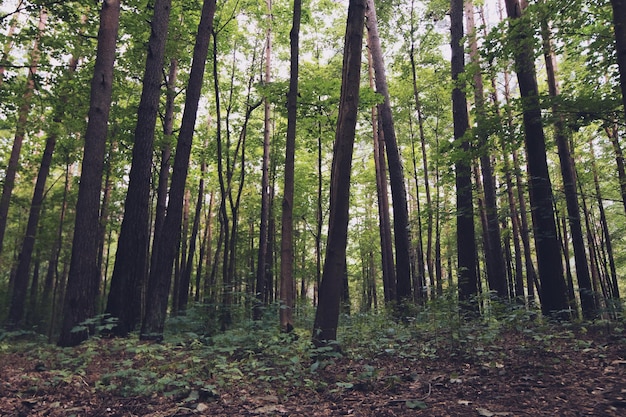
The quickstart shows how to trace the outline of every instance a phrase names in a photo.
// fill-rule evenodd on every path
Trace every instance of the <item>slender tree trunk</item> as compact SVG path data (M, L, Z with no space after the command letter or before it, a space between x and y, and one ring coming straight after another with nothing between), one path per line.
M178 312L183 313L186 311L189 299L191 279L191 276L193 268L193 261L196 250L196 243L200 226L200 220L202 216L203 202L205 195L205 183L204 179L207 168L207 163L203 160L201 163L200 176L194 216L192 227L186 264L181 276L181 280L179 288L178 301ZM205 143L205 148L208 147L208 143Z
M161 161L158 178L156 204L156 208L154 218L154 224L152 246L152 250L149 270L152 271L156 269L157 261L157 254L155 248L157 248L162 237L162 233L167 207L167 197L170 170L171 166L171 142L173 137L174 125L174 101L176 94L175 88L176 84L178 68L178 60L173 57L170 61L168 75L166 81L166 88L167 88L164 119L163 126L165 139L161 146ZM145 298L141 303L145 309Z
M617 60L620 76L620 85L622 93L622 103L624 107L624 115L626 119L626 0L611 0L611 4L613 9L613 16L615 39L615 45L617 56Z
M134 329L141 319L141 289L145 282L148 269L149 237L149 211L151 172L156 120L161 92L164 54L170 18L171 0L155 0L146 58L142 92L137 114L137 120L135 128L132 163L129 175L129 183L124 205L124 214L121 226L106 312L118 318L117 325L113 332L119 336L124 336Z
M372 131L374 146L374 160L376 175L376 183L379 219L383 286L385 302L391 303L396 301L396 273L393 262L393 244L391 232L391 221L389 215L390 212L387 183L387 176L384 143L384 134L379 126L378 111L378 107L372 107ZM373 68L370 61L369 69L370 87L374 88L373 72ZM371 62L371 53L368 56Z
M610 126L605 126L605 131L611 142L614 150L617 168L618 177L620 185L621 196L623 205L626 213L626 172L623 153L620 143L619 138L619 131L617 122L613 122Z
M147 291L146 313L142 325L140 336L141 340L161 340L163 337L172 268L176 254L176 248L179 246L182 216L182 206L192 142L196 119L199 100L204 76L204 72L210 39L213 29L213 18L216 7L216 0L204 0L194 50L191 70L189 78L183 116L177 144L166 215L162 233L169 239L160 239L156 252L157 259L155 263L156 269L150 272Z
M0 253L2 252L7 223L11 197L15 183L16 174L19 168L19 159L23 142L25 137L32 100L33 95L35 88L35 78L38 68L40 56L39 43L45 27L48 15L45 8L41 8L39 16L39 20L37 32L31 52L31 60L25 90L22 96L22 101L18 111L16 129L9 161L5 169L5 174L2 192L0 199Z
M554 129L560 163L567 210L567 214L571 235L574 254L576 275L579 288L582 313L585 319L592 319L597 313L590 275L583 235L577 191L577 183L575 166L569 146L569 132L566 131L565 121L555 99L552 109L555 118ZM543 52L546 65L549 93L552 98L556 99L560 94L557 78L557 64L552 45L550 30L545 17L542 21ZM566 263L569 263L569 257L565 257ZM563 242L566 247L567 242Z
M99 272L97 266L100 196L107 135L107 129L112 93L113 70L116 52L116 43L119 24L120 0L106 0L102 3L96 60L91 85L90 106L87 125L80 183L76 208L75 231L72 246L72 254L63 311L63 320L58 344L65 347L77 345L88 337L87 329L76 331L76 327L93 315L98 290Z
M435 286L436 271L435 270L433 256L433 207L431 195L429 173L429 167L426 148L426 139L424 129L424 120L421 100L417 84L417 67L415 59L415 46L413 36L411 35L410 57L413 93L418 122L423 170L424 187L426 198L427 232L427 238L425 256L426 254L426 264L430 281L431 288ZM415 33L414 20L414 0L411 3L411 34ZM424 247L421 242L422 225L420 217L418 227L419 231L420 247ZM415 180L417 189L417 177ZM419 205L419 195L417 198Z
M617 269L614 256L611 236L608 228L608 224L604 208L604 204L600 187L599 177L595 161L596 159L593 144L590 137L590 153L592 157L592 169L594 181L594 188L600 216L600 222L604 238L608 260L608 272L610 276L610 284L612 296L612 308L620 309L620 295L618 281Z
M480 149L480 164L484 195L486 226L486 239L485 244L487 251L485 260L488 266L488 277L489 287L502 300L508 299L505 263L502 246L496 194L496 188L490 156L487 132L486 128L480 129L486 122L486 113L484 101L484 91L482 75L480 69L480 61L474 17L474 8L472 2L468 1L465 9L467 24L467 28L470 41L470 60L477 69L473 74L474 88L474 97L477 116L478 132L478 145Z
M520 93L523 100L523 113L528 172L530 177L530 197L534 236L538 262L542 296L541 295L542 310L545 315L557 314L564 318L568 315L565 311L569 308L558 240L556 234L556 223L552 206L553 196L547 163L545 139L542 124L535 68L527 18L522 16L522 10L519 0L506 0L505 4L510 21L510 31L515 49L515 64Z
M360 74L364 21L366 5L365 0L349 0L348 14L345 38L345 47L343 57L342 83L331 175L330 208L328 236L323 274L319 290L319 299L313 329L312 338L317 347L336 340L342 282L342 276L345 270L347 235L349 216L349 203L351 168L359 100Z
M464 308L471 312L478 312L478 306L476 300L472 300L478 293L478 285L474 220L474 211L472 194L470 144L464 136L469 127L466 97L464 91L464 84L461 77L464 72L464 47L462 41L464 35L463 26L463 0L451 0L450 12L451 26L451 67L454 86L452 93L452 100L455 141L459 142L460 155L455 162L455 171L457 202L457 232L458 282L459 300Z
M293 329L294 288L293 265L293 222L294 176L294 156L295 152L299 71L299 42L302 5L301 0L294 0L292 27L290 33L290 75L289 90L287 98L287 118L288 116L284 174L284 192L282 204L281 253L280 288L280 326L282 331L289 332Z
M253 313L253 317L256 321L262 318L263 311L262 307L265 303L267 268L268 237L269 209L269 200L270 196L269 183L270 156L271 144L271 104L267 96L264 100L264 132L261 187L261 206L259 236L259 243L256 276L255 295L257 299ZM268 27L266 33L265 62L265 82L269 84L271 80L272 33L272 0L266 0L268 11Z
M46 182L49 175L52 157L65 111L64 105L67 101L67 91L62 91L59 100L61 105L56 108L53 118L53 127L48 135L36 181L30 208L29 216L19 257L14 282L13 290L7 323L9 327L19 326L23 319L25 290L24 286L27 285L31 261L35 243L42 206L44 199ZM78 64L78 60L74 56L70 61L66 76L68 80L72 78Z
M396 137L386 76L381 43L378 32L376 11L374 0L368 0L366 12L367 22L368 43L372 58L377 92L383 96L383 101L379 106L379 114L387 155L393 209L394 239L396 255L396 278L397 282L396 293L397 302L401 304L412 299L412 278L410 248L410 229L404 176L402 163Z
M64 187L59 218L59 222L56 235L48 262L48 267L45 280L41 303L49 318L47 331L48 339L51 340L54 329L56 325L56 316L55 312L57 303L57 299L56 295L61 291L58 284L58 266L61 250L63 243L63 234L68 203L68 196L71 184L70 177L70 164L66 163L64 179Z

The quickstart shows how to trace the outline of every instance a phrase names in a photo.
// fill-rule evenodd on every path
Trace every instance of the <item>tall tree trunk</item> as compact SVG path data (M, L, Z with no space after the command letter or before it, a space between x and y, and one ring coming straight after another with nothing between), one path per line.
M53 117L53 126L47 138L36 181L30 208L28 221L18 260L8 318L7 319L8 327L15 327L20 325L24 316L25 288L28 282L28 275L35 243L42 206L45 195L46 182L49 175L52 157L65 111L65 106L68 96L68 91L62 91L59 98L60 105L56 107ZM72 78L78 63L77 58L71 57L67 72L65 76L68 80Z
M182 272L179 288L178 301L178 312L182 313L186 311L189 299L191 279L191 276L193 268L193 261L196 250L196 243L200 226L200 220L202 216L203 202L205 195L205 182L204 178L207 170L207 164L204 159L201 163L200 176L194 216L189 243L188 256L187 254L186 264ZM208 143L205 143L205 148L208 147Z
M63 243L63 234L68 203L68 196L71 185L70 176L70 164L66 162L64 180L64 188L59 217L59 222L55 238L48 262L48 268L46 274L41 302L44 310L48 313L49 320L47 323L47 331L48 339L51 340L54 329L56 325L56 313L57 299L62 299L56 296L62 291L59 287L59 282L58 265Z
M624 115L626 119L626 0L611 0L611 4L613 9L613 16L615 39L615 45L617 56L617 60L620 76L620 85L622 93L622 103L624 107Z
M612 298L612 300L606 300L611 306L609 307L616 309L620 309L620 295L618 281L617 269L614 256L611 236L608 228L608 224L604 207L604 203L601 192L598 172L595 160L594 146L590 137L590 153L592 157L592 170L594 182L594 186L595 194L600 216L600 222L605 243L608 260L608 273L610 277L610 283Z
M417 84L417 67L415 57L415 45L413 35L416 30L414 26L414 1L412 0L411 5L411 42L409 55L411 67L413 93L415 102L415 110L417 114L421 151L423 169L424 187L426 199L427 231L426 251L425 252L430 286L435 288L435 282L436 274L433 257L433 208L431 194L429 174L429 168L426 147L426 139L424 129L424 121L422 105ZM419 247L423 248L421 233L422 235L421 217L418 210ZM413 151L414 164L416 164L416 158L415 151ZM416 188L417 190L417 176L415 176ZM419 205L419 197L417 194L417 199ZM416 165L413 171L417 171Z
M204 76L204 72L210 39L213 29L213 19L216 7L216 0L204 0L195 44L191 69L187 89L184 111L178 138L173 169L166 216L164 221L162 234L169 239L160 239L158 247L154 248L157 257L155 270L150 271L147 291L146 310L142 325L140 336L141 340L161 340L163 335L172 269L176 253L176 248L179 246L182 216L182 206L192 142L201 90Z
M463 304L462 307L470 312L478 312L478 306L476 300L472 300L478 293L478 285L474 220L474 211L472 195L470 144L464 137L469 127L467 104L462 77L464 70L464 47L462 41L464 35L463 24L463 0L451 0L450 10L451 28L451 68L454 87L452 93L452 103L454 127L454 138L460 150L459 156L455 162L455 174L457 201L457 231L458 281L459 301Z
M173 57L170 61L168 75L166 81L166 86L167 90L166 95L165 112L163 124L164 136L164 140L161 146L161 162L159 170L158 181L156 193L156 206L154 218L152 249L149 272L155 270L157 266L157 254L156 250L162 237L162 233L167 207L167 197L170 170L171 166L171 148L174 129L174 112L176 92L175 90L178 71L178 60ZM142 300L142 307L145 307L145 300Z
M582 314L585 319L592 319L597 313L590 275L583 235L577 191L577 184L575 164L569 146L569 134L566 130L564 118L556 100L560 93L557 78L557 64L552 45L550 29L545 16L541 24L543 44L543 50L547 74L549 93L554 100L552 107L552 111L555 118L554 126L555 140L557 145L566 202L567 213L573 248L577 281L579 286ZM569 257L564 259L569 264Z
M16 174L19 168L19 159L23 142L26 134L26 130L35 86L35 78L38 68L40 56L39 43L45 27L48 15L46 9L42 7L40 11L37 32L31 52L30 56L31 60L25 88L18 111L16 129L11 152L9 160L5 170L5 176L2 191L0 198L0 253L2 252L7 223L11 197L15 183Z
M486 238L485 245L487 249L486 258L489 287L501 299L505 301L508 297L505 263L502 246L496 194L496 188L490 156L487 129L482 127L486 122L486 113L484 99L484 91L482 75L480 69L480 62L474 16L474 9L472 1L466 1L466 12L467 27L470 43L470 60L476 69L473 75L474 87L474 96L476 111L476 121L478 125L478 145L480 149L480 165L483 186L486 223Z
M391 232L391 225L389 205L387 174L386 166L384 142L384 134L380 128L378 116L378 107L372 107L372 132L374 147L374 160L376 175L376 184L379 219L379 225L381 252L382 272L384 295L385 302L389 304L396 301L396 273L393 262L393 244ZM374 88L373 69L371 62L371 53L367 53L370 61L369 69L370 87Z
M264 98L264 132L262 166L261 193L261 206L259 236L259 244L256 273L255 294L257 301L254 308L253 314L253 318L257 320L261 319L263 312L262 306L265 305L266 298L265 298L267 282L268 226L270 216L269 207L270 192L269 187L270 154L271 146L271 104L269 98ZM267 19L269 24L266 33L265 60L265 83L271 83L272 30L272 0L266 0L268 11Z
M623 205L626 213L626 172L623 152L620 144L619 137L618 122L614 122L609 125L605 127L605 131L612 144L615 155L618 177L620 185L621 196Z
M366 21L369 49L371 53L377 92L383 96L383 102L378 105L380 122L382 129L387 155L392 198L394 231L394 239L396 255L396 297L399 304L412 300L412 284L410 230L405 183L402 163L396 137L386 76L383 55L378 30L376 11L374 0L367 0Z
M522 9L519 0L505 0L510 26L511 41L515 49L515 65L520 93L523 100L523 114L528 171L530 179L530 198L534 235L542 293L541 298L542 310L545 315L557 314L564 318L568 315L565 311L569 308L558 240L556 234L556 223L552 205L553 197L547 162L545 139L541 118L541 113L532 46L527 18L522 16Z
M164 55L171 10L171 0L155 0L146 58L142 92L137 114L137 119L134 135L132 163L129 175L129 183L124 205L124 212L117 249L106 312L118 318L117 325L113 330L116 335L124 336L134 329L141 319L141 291L146 279L148 267L149 239L149 207L152 160L156 121L161 93Z
M102 3L96 60L91 85L90 107L86 132L81 177L79 186L71 261L63 310L63 320L58 344L65 347L77 345L88 337L87 329L72 331L78 326L93 315L98 290L99 272L97 266L99 218L100 199L109 114L111 104L113 75L120 10L120 0L106 0Z
M299 42L302 7L302 0L294 0L292 27L290 33L290 73L289 90L287 98L287 131L284 174L284 192L282 204L281 251L280 288L280 309L279 316L281 331L290 332L293 328L293 310L295 301L293 267L293 223L294 175L294 159L296 140L297 106L298 96L299 66Z
M366 0L349 0L343 59L342 83L331 176L329 227L324 266L312 336L313 341L316 345L321 346L336 340L343 274L345 270L346 258L347 233L349 218L349 203L351 168L359 100L360 75L364 21L366 5Z

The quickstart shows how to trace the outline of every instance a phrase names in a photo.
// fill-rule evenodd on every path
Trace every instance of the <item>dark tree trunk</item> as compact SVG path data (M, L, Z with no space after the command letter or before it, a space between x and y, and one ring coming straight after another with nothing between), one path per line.
M40 57L39 44L47 19L47 11L42 7L39 18L38 30L31 53L31 60L25 89L22 98L22 102L18 110L16 129L11 152L5 171L5 176L0 199L0 254L3 249L3 244L8 218L11 197L15 183L16 174L19 168L19 159L23 142L25 137L32 100L33 95L35 88L35 77L37 72ZM18 284L19 297L25 298L26 290L28 281Z
M203 202L205 195L204 177L207 169L207 163L203 160L201 163L200 177L197 196L194 216L191 233L189 241L189 247L185 266L182 272L178 297L178 312L181 313L186 311L188 304L190 291L191 277L193 266L193 261L196 250L196 243L199 231L202 214ZM208 143L204 145L208 148Z
M392 303L396 301L396 273L393 262L393 244L391 230L391 221L389 216L390 210L387 183L387 173L385 156L384 134L380 128L379 124L377 107L372 107L372 133L374 145L374 160L376 175L376 185L378 206L380 239L381 249L382 274L385 303ZM370 81L370 86L374 88L373 71L372 65L370 61L369 71ZM368 56L371 62L371 53Z
M622 94L622 103L624 107L624 115L626 119L626 0L611 0L613 11L613 16L615 39L615 44L617 56L617 60L620 76L620 83Z
M98 34L98 45L93 77L91 83L90 107L86 132L81 177L79 186L71 261L63 310L63 320L58 344L65 347L78 345L88 337L87 329L72 331L83 322L94 315L99 281L99 272L97 265L100 199L109 114L112 94L113 71L116 52L116 42L119 24L120 0L104 0L100 15L100 28Z
M270 196L269 184L271 123L271 104L269 98L264 98L264 131L261 187L261 206L259 236L259 243L256 272L255 294L256 302L253 313L253 318L257 320L261 319L263 312L262 306L266 305L267 267L268 239L268 226L270 214L269 210ZM272 28L271 30L272 18L272 4L271 0L267 0L268 14L268 28L266 32L265 63L265 82L270 84L271 78Z
M293 267L293 222L294 176L294 159L296 140L297 105L298 97L299 61L299 42L302 5L301 0L294 0L292 27L290 33L290 75L289 90L287 98L287 130L284 175L284 194L282 203L281 252L280 287L280 310L279 315L281 331L290 332L293 328L293 310L295 301Z
M64 104L68 100L67 92L63 91L59 99L61 105L56 108L53 118L54 126L47 139L36 181L30 208L29 216L15 274L14 284L9 313L7 320L8 327L19 326L24 316L24 308L25 286L28 281L28 275L35 243L42 206L45 195L45 188L50 169L53 154L59 134L59 130L65 111ZM78 62L76 58L71 58L66 76L69 80L75 71Z
M156 207L154 217L154 223L152 245L152 251L150 259L150 266L149 271L156 270L157 254L155 248L157 248L162 235L163 226L167 208L167 196L170 170L171 166L171 141L173 137L174 119L174 101L176 94L175 88L176 84L178 68L178 61L171 58L170 63L168 76L166 82L167 91L165 107L165 113L163 125L165 139L161 147L161 162L159 170L158 181L156 193ZM145 300L142 300L142 305L145 310Z
M415 110L417 114L423 170L424 187L426 199L427 233L425 256L431 290L436 286L436 275L433 256L433 213L429 174L429 168L426 149L426 139L424 129L424 121L422 105L417 84L417 67L415 57L415 46L413 38L413 34L416 30L414 26L415 13L414 0L411 3L411 42L409 55L411 67L413 93L415 102ZM424 256L422 237L421 211L419 207L419 193L416 193L416 198L418 205L418 222L419 246L422 258ZM415 175L416 191L417 189L417 155L413 149L414 170ZM418 261L423 263L422 259Z
M454 127L454 138L459 148L459 156L455 162L455 171L457 202L457 232L458 282L459 300L464 308L471 312L477 312L478 304L473 299L478 293L478 285L474 220L474 211L472 194L470 144L464 136L469 127L467 108L467 102L462 81L460 76L464 73L464 47L462 41L464 35L463 26L463 0L451 0L450 12L451 26L451 63L452 79L455 86L452 92L452 103Z
M342 282L346 261L346 251L349 210L350 183L352 159L359 101L360 75L364 21L366 5L365 0L350 0L349 5L343 58L342 83L331 176L329 227L324 267L319 290L319 296L312 336L313 342L319 346L336 340Z
M595 317L597 312L587 258L581 221L577 190L577 184L575 164L569 146L569 133L566 129L564 117L555 99L552 109L555 119L554 126L555 140L557 145L566 202L567 213L574 254L576 275L579 288L582 313L585 319L591 319ZM557 64L552 45L551 36L548 24L545 17L542 23L543 52L546 65L549 93L552 98L556 99L560 95L557 78ZM564 259L569 265L569 256ZM567 240L562 243L567 247Z
M155 0L146 58L142 92L137 114L137 120L135 129L132 162L129 175L129 183L124 205L124 214L119 236L115 262L111 279L111 287L105 312L118 319L117 325L112 331L119 336L124 336L134 329L141 319L141 289L145 282L148 268L149 236L149 210L151 173L155 128L163 76L163 64L171 7L171 0Z
M483 186L485 210L486 242L486 261L488 268L488 277L489 289L495 293L502 300L508 299L505 261L502 246L496 194L496 188L490 156L487 129L484 125L486 121L486 113L484 101L484 92L482 75L480 69L480 61L474 21L474 8L470 0L466 4L466 17L470 42L470 58L472 63L477 69L473 75L474 87L474 95L478 128L478 145L480 149L480 165Z
M605 131L611 142L614 150L617 168L618 177L620 185L621 196L623 205L626 213L626 172L623 153L620 143L619 138L619 134L618 123L614 122L609 126L605 126Z
M403 168L396 137L386 76L381 43L378 32L376 11L374 0L368 0L366 11L369 49L371 53L377 92L383 96L383 102L378 105L380 122L383 134L387 156L392 199L393 213L396 272L396 299L399 304L412 300L412 278L410 248L410 228Z
M194 48L193 59L188 84L183 116L177 144L166 215L162 232L169 239L160 239L157 247L153 249L156 253L155 270L150 271L146 299L146 310L141 330L140 338L144 340L161 340L163 336L171 278L172 269L180 239L183 199L193 136L197 114L198 105L202 87L205 67L209 44L213 28L213 18L216 7L216 0L204 0Z
M523 100L523 114L528 171L530 179L530 198L535 244L537 251L538 269L541 286L541 296L542 310L545 315L557 314L564 318L569 314L564 312L569 308L558 239L556 233L556 223L552 205L553 197L547 162L545 139L542 123L532 46L527 19L523 17L519 0L505 0L507 12L510 19L510 31L515 49L515 65L520 93Z

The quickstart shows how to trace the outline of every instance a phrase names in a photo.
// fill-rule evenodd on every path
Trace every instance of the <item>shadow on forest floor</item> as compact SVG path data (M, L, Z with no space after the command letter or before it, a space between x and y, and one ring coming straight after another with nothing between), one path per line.
M443 320L433 314L429 318L397 325L382 315L360 315L342 319L341 354L333 349L317 351L309 345L310 332L297 328L294 335L281 334L273 323L245 323L225 333L203 336L184 323L189 317L170 322L170 333L163 344L145 343L135 339L92 339L75 348L62 349L41 341L33 334L0 333L0 416L236 416L265 415L316 416L621 416L626 415L626 331L614 323L574 324L540 323L525 316L471 324Z

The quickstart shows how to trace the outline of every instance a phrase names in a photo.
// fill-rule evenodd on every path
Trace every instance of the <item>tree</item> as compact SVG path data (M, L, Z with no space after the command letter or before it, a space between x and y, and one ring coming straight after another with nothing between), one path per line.
M387 155L392 197L394 230L394 237L396 256L396 296L399 304L412 299L412 280L410 246L410 229L403 167L397 142L393 119L382 51L378 29L376 12L374 0L368 0L366 12L367 19L368 43L372 57L377 92L383 96L383 101L379 106L379 116ZM420 289L413 289L421 293Z
M341 92L331 175L330 208L328 236L322 278L319 290L319 299L313 329L313 342L319 346L335 340L339 316L341 290L346 261L347 228L348 230L351 168L359 100L362 40L366 5L365 0L349 0L343 60Z
M295 153L299 66L299 38L302 0L294 0L293 21L290 37L291 54L289 90L287 98L287 109L288 113L284 176L284 192L282 204L282 224L280 284L280 324L283 331L290 332L293 328L293 310L295 302L295 283L293 275L293 211L294 189L294 157Z
M167 211L162 230L162 236L168 236L168 239L159 239L157 248L153 248L156 253L155 269L150 271L146 297L146 309L139 337L143 340L161 340L163 336L171 278L172 269L180 239L183 200L193 137L209 44L213 28L213 20L216 8L216 0L205 0L202 7L201 16L195 43L192 64L187 87L187 93L181 126L179 133L169 194Z
M262 307L267 301L266 292L268 267L267 263L268 257L268 247L270 207L270 196L269 181L271 133L271 103L267 96L264 100L264 116L263 152L262 163L261 196L261 207L259 233L259 244L257 261L255 293L257 300L253 313L256 320L260 319L262 315ZM271 80L272 31L272 0L267 0L268 14L268 27L266 31L265 62L265 82L270 84Z
M154 11L150 24L151 28L147 51L141 98L137 113L137 120L134 136L133 157L129 177L129 183L124 205L124 215L122 223L107 305L105 312L118 319L117 325L113 330L116 335L123 336L134 329L141 317L141 290L148 268L150 187L153 149L156 120L161 90L164 54L171 8L171 0L155 0Z
M467 110L467 104L462 77L464 70L464 49L462 41L464 33L463 28L463 0L451 0L450 7L451 33L451 73L454 84L452 92L452 104L454 127L454 138L458 148L455 160L455 175L457 200L456 208L457 227L458 285L459 299L463 307L471 311L477 311L478 305L474 299L478 291L478 284L476 258L476 249L474 223L474 212L472 194L470 146L466 133L469 128L469 120Z
M508 299L505 264L502 247L496 195L496 186L494 178L488 141L488 132L484 99L484 92L482 74L480 68L480 59L474 20L474 9L472 1L466 1L466 15L470 44L470 60L474 67L473 81L474 85L474 101L476 116L478 145L480 149L480 166L482 177L486 222L485 257L489 287L502 300Z
M45 27L48 15L46 9L42 7L40 11L37 33L31 52L31 61L25 88L22 98L22 102L19 107L17 123L10 157L5 172L5 176L0 199L0 253L2 252L4 239L7 223L11 197L15 184L15 180L19 165L19 160L22 147L25 136L33 95L35 88L35 78L38 68L40 56L39 44L42 33Z
M76 207L76 215L70 267L63 309L63 320L58 344L65 347L77 345L88 337L88 328L81 324L94 315L99 282L99 272L97 267L99 211L101 186L107 135L107 127L112 95L112 87L117 35L119 26L120 0L104 0L100 14L100 27L98 33L98 45L93 77L91 83L90 103L83 155L81 176Z
M580 209L577 192L577 183L575 163L569 146L570 138L569 132L566 127L565 117L556 101L560 94L557 76L557 64L552 45L552 41L548 22L545 17L541 23L544 59L545 59L549 93L554 101L552 108L554 120L554 132L559 158L566 202L566 206L573 247L577 281L579 285L581 306L583 315L586 319L591 319L598 313L590 275L583 235Z
M615 38L615 47L617 56L617 60L620 76L620 85L622 93L622 103L624 107L624 115L626 120L626 0L611 0L611 3L613 11L613 18Z
M529 181L529 191L535 244L537 255L539 277L541 284L541 296L542 312L546 315L561 314L569 308L562 264L553 205L553 195L547 162L545 138L542 124L533 49L528 19L522 13L522 7L519 0L505 0L509 23L510 42L514 45L515 67L523 108L523 119Z
M18 264L15 274L14 284L8 317L7 321L10 327L19 325L22 321L24 316L24 306L31 262L44 200L46 183L49 175L54 151L59 135L68 100L68 90L62 90L58 104L54 110L52 131L49 132L42 157L32 197L28 220L18 259ZM74 55L70 60L64 82L72 78L78 64L78 60ZM31 288L36 288L33 282Z

